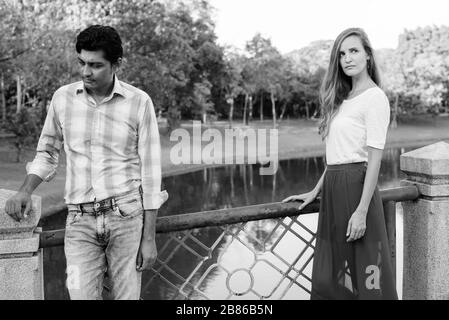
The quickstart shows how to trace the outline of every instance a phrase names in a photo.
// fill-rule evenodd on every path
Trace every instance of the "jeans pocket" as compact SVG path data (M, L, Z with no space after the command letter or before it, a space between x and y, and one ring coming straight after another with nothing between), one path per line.
M143 208L142 201L139 199L133 199L135 200L125 202L121 202L117 203L117 209L115 210L118 216L122 218L126 218L127 219L138 216L143 214Z
M67 215L66 222L66 227L67 227L71 226L80 221L82 214L82 212L78 210L70 210Z

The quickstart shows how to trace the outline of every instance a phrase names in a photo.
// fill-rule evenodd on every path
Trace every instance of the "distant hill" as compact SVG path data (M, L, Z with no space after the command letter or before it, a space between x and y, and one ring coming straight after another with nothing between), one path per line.
M327 69L329 62L331 49L334 41L332 40L319 40L313 42L309 45L298 50L293 51L285 55L290 59L297 70L299 72L303 74L314 74L320 68Z
M300 49L291 52L285 55L289 59L290 59L297 70L301 73L306 73L314 74L320 67L325 70L328 68L329 60L333 42L332 40L319 40L313 42L309 45ZM388 66L394 58L395 49L382 49L376 50L375 55L380 69L383 73L387 71Z

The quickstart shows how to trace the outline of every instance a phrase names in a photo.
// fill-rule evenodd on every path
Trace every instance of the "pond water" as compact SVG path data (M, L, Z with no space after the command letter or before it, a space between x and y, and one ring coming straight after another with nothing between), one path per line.
M313 188L324 170L324 158L319 157L280 161L278 173L273 176L259 176L259 165L238 165L204 169L195 172L164 178L163 183L165 189L170 193L170 198L160 210L159 216L166 216L194 212L245 206L264 203L277 202L290 195L306 192ZM62 247L44 249L44 269L45 295L46 299L68 299L68 295L65 285L65 259ZM392 148L384 151L379 180L379 189L398 187L400 180L405 177L399 168L399 158L401 154L410 150L406 148ZM207 292L209 298L220 299L226 298L220 290L220 285L223 281L224 274L219 272L210 272L202 285L203 292ZM397 216L397 264L398 292L401 296L402 258L402 214L398 209ZM147 290L143 290L142 299L166 299L174 289L165 287L162 283ZM244 249L227 244L225 240L218 245L227 250L221 262L230 265L238 263L238 259ZM59 229L65 228L65 214L60 214L43 219L40 224L44 230ZM203 243L213 243L221 235L221 230L211 230L214 228L205 228L200 236ZM304 224L315 232L318 214L304 216ZM179 255L172 264L182 269L186 261L186 256ZM264 230L264 224L272 224L273 220L259 221L257 230ZM163 247L167 237L158 236L158 248ZM305 297L298 297L293 291L289 294L285 294L283 298L299 299ZM288 255L290 246L286 245L283 255ZM246 294L243 298L250 299L257 297ZM150 276L144 274L144 280ZM241 282L246 280L236 280L237 283ZM263 267L260 272L264 274Z

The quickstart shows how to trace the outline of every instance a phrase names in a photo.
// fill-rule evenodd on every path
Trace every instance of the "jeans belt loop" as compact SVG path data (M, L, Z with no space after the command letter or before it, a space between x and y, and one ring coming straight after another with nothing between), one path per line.
M112 197L111 200L111 207L114 211L117 207L115 197Z

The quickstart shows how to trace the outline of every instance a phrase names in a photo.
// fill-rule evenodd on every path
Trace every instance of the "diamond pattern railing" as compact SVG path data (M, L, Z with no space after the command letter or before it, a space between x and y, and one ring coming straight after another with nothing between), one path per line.
M282 204L277 203L172 216L158 218L157 227L157 238L158 258L152 269L143 274L142 285L142 299L162 300L207 299L219 300L232 299L295 299L306 299L310 297L313 254L315 245L319 199L299 212L295 203ZM396 239L395 202L413 200L419 196L419 190L414 186L381 190L389 240L394 261ZM64 238L64 230L44 231L40 239L40 248L46 248L62 246Z
M150 296L155 287L162 287L166 289L161 299L289 299L308 298L310 293L312 260L314 248L316 215L311 215L254 221L216 227L208 227L159 235L159 240L165 243L159 248L158 259L151 272L143 278L142 297Z

